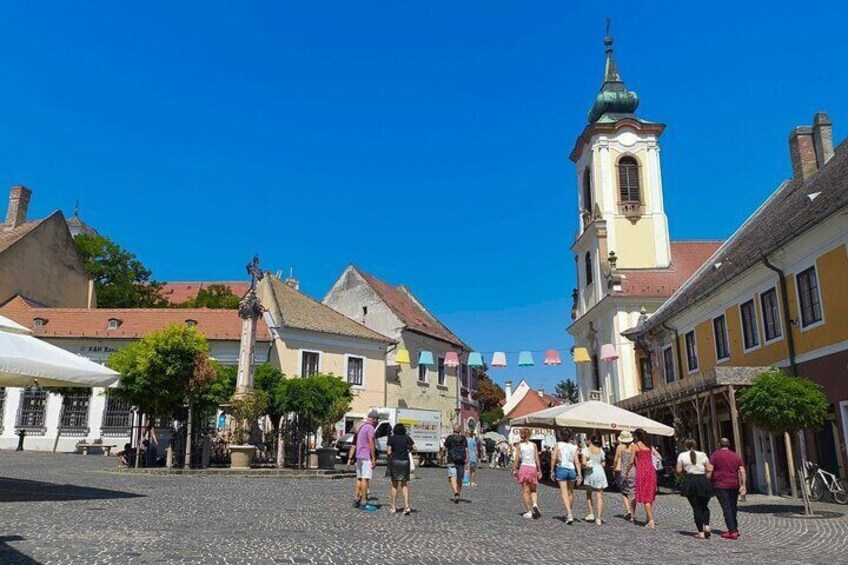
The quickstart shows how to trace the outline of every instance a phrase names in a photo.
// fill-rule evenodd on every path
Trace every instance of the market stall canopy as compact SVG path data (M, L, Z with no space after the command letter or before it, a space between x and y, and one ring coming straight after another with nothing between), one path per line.
M507 437L495 431L491 431L484 433L482 437L485 439L490 439L496 443L505 442Z
M0 315L0 331L23 334L27 334L31 333L31 330L4 316Z
M27 329L3 317L0 321L0 387L24 387L36 384L40 386L73 387L107 387L117 382L120 375L114 371L75 354L50 344L14 328Z
M674 436L673 428L640 415L607 403L599 401L587 401L579 403L557 406L532 413L511 420L509 425L521 427L573 428L608 431L634 430L640 427L651 434L667 436Z

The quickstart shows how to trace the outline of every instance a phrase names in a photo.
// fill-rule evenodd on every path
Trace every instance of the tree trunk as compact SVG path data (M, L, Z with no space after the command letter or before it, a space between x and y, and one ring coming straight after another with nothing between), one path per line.
M281 415L278 424L277 431L277 459L276 464L277 468L283 468L284 464L284 441L283 426L285 415Z
M190 469L191 447L192 425L192 405L193 404L189 403L187 413L186 438L185 454L184 469Z
M787 469L790 486L791 495L794 499L798 497L798 492L796 482L796 474L794 464L793 448L790 434L788 432L784 432L784 437L788 470Z
M138 421L138 425L136 433L134 434L136 437L134 461L134 467L137 469L140 465L140 454L141 442L142 426L143 414L139 412L137 413ZM135 422L135 417L133 421Z

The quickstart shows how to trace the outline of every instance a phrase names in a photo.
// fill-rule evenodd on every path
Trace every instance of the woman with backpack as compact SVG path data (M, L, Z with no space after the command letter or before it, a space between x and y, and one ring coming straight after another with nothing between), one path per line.
M468 446L465 436L462 433L462 427L458 425L454 429L454 433L445 439L445 449L446 453L449 482L454 494L453 500L455 504L459 504L465 471L469 469L470 461Z
M521 487L526 511L522 516L526 518L532 518L537 519L541 517L541 513L538 507L537 486L541 476L541 465L538 450L535 444L529 441L530 435L530 430L523 427L520 431L521 442L516 445L513 461L513 473Z
M569 430L563 430L559 433L560 439L554 447L551 459L551 477L558 483L567 514L566 524L570 525L574 524L573 511L573 497L575 484L579 484L582 480L582 473L578 450L577 446L571 441L571 434Z

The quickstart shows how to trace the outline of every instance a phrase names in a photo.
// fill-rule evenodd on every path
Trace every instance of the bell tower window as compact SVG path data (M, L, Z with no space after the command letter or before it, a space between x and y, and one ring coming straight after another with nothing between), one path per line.
M643 212L639 171L639 165L636 159L630 156L625 156L620 159L618 163L618 170L619 192L620 197L619 204L619 213L623 214L630 219L635 219L641 216Z
M585 257L585 274L586 286L590 286L593 282L593 268L592 257L591 252L586 252Z
M591 170L587 167L584 172L583 179L583 210L590 213L592 212L592 208L591 177Z

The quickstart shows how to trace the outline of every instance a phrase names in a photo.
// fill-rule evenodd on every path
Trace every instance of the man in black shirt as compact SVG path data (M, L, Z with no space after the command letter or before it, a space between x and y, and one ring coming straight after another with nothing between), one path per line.
M466 438L462 434L462 427L458 425L454 428L454 433L446 438L445 445L449 482L454 493L454 503L458 504L460 499L463 479L466 469L469 469L470 460Z

